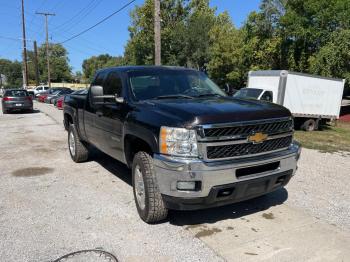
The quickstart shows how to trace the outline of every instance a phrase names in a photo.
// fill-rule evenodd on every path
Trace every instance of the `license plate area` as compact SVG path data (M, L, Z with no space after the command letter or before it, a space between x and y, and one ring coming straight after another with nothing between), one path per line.
M22 104L20 103L16 103L15 106L22 106Z
M236 171L236 175L237 179L243 178L247 176L263 173L265 172L278 170L280 166L280 162L278 161L276 162L274 162L266 164L249 167L237 169Z

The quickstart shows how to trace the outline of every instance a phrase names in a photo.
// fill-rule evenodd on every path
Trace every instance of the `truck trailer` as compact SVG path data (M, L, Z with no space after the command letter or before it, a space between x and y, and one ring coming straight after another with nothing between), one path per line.
M341 104L345 81L344 79L338 79L319 76L282 70L268 70L266 71L250 71L249 74L247 88L243 88L239 92L235 94L235 97L241 97L250 98L267 101L282 105L290 110L294 117L296 126L304 130L309 131L316 130L322 122L331 121L339 118Z

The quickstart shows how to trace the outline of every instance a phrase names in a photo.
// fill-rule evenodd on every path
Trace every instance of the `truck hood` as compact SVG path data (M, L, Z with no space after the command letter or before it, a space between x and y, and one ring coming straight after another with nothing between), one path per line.
M190 99L177 99L153 100L149 102L158 113L177 120L176 122L182 122L182 125L189 127L192 126L206 124L236 122L258 120L287 117L292 116L289 110L281 106L275 104L253 100L240 99L228 97L222 97L220 98L205 98L189 100Z

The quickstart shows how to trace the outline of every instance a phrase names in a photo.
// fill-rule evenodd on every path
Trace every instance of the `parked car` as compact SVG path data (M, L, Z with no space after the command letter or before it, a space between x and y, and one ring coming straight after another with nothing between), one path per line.
M44 102L46 98L49 94L48 92L42 92L44 93L40 93L37 97L37 101L40 102Z
M157 222L167 217L168 209L190 210L224 205L260 196L285 186L295 173L301 148L293 139L293 122L291 112L282 106L271 103L250 100L236 99L228 96L203 73L195 70L175 67L135 67L131 66L104 69L97 72L87 95L66 95L64 102L64 125L68 133L68 147L72 161L81 162L88 160L90 144L131 168L135 204L139 215L147 223Z
M54 104L56 99L67 94L69 94L73 92L73 90L69 89L62 89L64 90L60 90L56 92L55 92L47 97L47 99L46 97L47 103Z
M63 109L63 105L64 97L66 96L63 96L59 97L56 101L56 105L55 105L58 109L62 110Z
M5 114L12 111L22 111L24 110L29 111L33 111L33 103L32 98L26 90L18 89L9 89L4 92L4 94L2 100L2 110L4 114Z
M55 106L59 109L63 109L65 95L60 97L56 100L56 102ZM78 90L71 93L71 95L86 95L88 91L87 89L80 89L82 90Z
M43 86L38 86L32 89L29 89L27 90L29 94L33 97L35 97L39 94L47 91L49 88L50 87L46 86L41 85Z
M57 92L57 91L64 90L70 90L70 88L60 87L54 87L56 88L51 88L47 90L47 91L40 94L39 94L37 98L39 102L45 102L45 100L48 96L53 94Z
M300 128L306 131L310 131L317 130L320 123L339 118L341 104L345 83L345 79L338 79L282 70L272 70L268 71L253 71L249 72L248 87L240 90L234 96L241 98L250 98L272 102L282 105L289 109L294 117L296 127Z

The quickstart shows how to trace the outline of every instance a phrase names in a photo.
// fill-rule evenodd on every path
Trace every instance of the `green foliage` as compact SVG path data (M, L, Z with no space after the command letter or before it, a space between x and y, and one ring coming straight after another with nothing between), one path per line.
M16 61L12 61L5 59L0 59L0 74L5 75L7 81L6 85L3 86L11 88L17 88L22 87L23 83L22 72L22 66L20 62Z
M324 76L332 77L346 78L347 82L346 88L350 91L349 85L350 79L350 29L346 30L336 31L331 34L330 39L315 55L310 58L310 72Z
M230 83L239 88L245 84L247 77L247 73L251 70L283 69L343 78L350 78L349 60L350 0L262 0L260 10L250 13L242 28L236 30L227 13L216 14L216 9L209 7L209 0L163 0L161 4L162 30L162 64L177 65L193 67L199 69L207 67L209 75L219 84ZM144 4L135 8L131 15L132 24L129 28L130 38L126 46L125 59L126 64L153 64L154 60L153 0L146 0Z
M243 80L241 76L244 76L244 67L242 67L242 45L243 47L241 32L235 28L230 19L228 13L224 13L217 16L215 24L211 29L209 33L210 41L210 46L209 50L210 54L210 60L208 64L208 71L211 77L216 80L222 87L225 83L230 83L230 84L238 87Z
M71 68L69 65L68 53L66 49L60 44L49 44L50 62L50 74L51 82L72 81ZM39 82L48 82L47 72L47 68L46 45L42 44L38 49L38 60L39 78ZM27 51L28 61L28 76L29 84L35 84L35 78L34 51Z
M89 81L91 81L95 74L97 70L101 69L102 68L115 66L119 66L124 64L124 59L121 57L113 57L107 54L97 56L93 56L89 58L84 60L82 65L84 77Z

